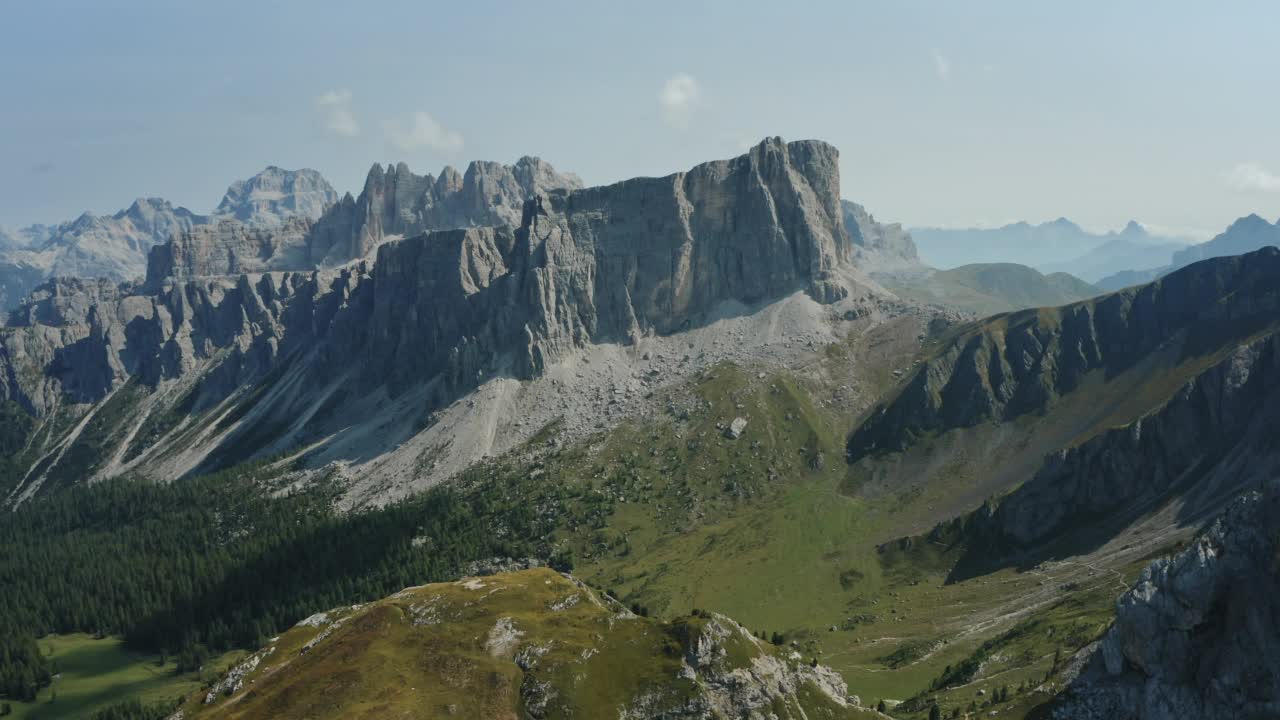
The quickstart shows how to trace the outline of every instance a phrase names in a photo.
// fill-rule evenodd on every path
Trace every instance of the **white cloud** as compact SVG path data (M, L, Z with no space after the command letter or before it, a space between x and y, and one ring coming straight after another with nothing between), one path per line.
M443 126L427 112L416 112L411 117L411 121L408 125L398 122L388 122L385 128L388 141L399 150L407 152L427 147L440 152L457 152L462 150L464 143L462 135Z
M353 137L359 135L360 131L359 125L351 109L352 93L346 89L335 89L327 91L315 99L316 107L324 114L326 128L333 133L346 137Z
M934 69L938 78L943 81L949 81L951 73L951 65L949 59L942 55L936 48L933 52Z
M670 126L681 129L687 128L693 113L701 103L701 90L695 78L685 73L678 73L666 81L658 97L662 110L664 121Z
M1273 173L1256 163L1247 162L1238 164L1224 174L1226 182L1235 189L1245 191L1280 192L1280 175Z

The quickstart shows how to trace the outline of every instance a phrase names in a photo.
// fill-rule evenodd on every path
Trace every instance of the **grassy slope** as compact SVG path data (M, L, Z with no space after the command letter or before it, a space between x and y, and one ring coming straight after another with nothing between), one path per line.
M229 653L210 663L203 673L177 673L175 664L171 661L161 665L157 656L146 656L126 650L119 638L96 639L84 633L60 636L49 636L38 641L40 648L57 663L58 675L52 687L43 689L33 703L13 703L13 718L24 720L84 717L101 708L132 698L139 698L145 703L168 702L187 695L220 674L244 653Z
M631 615L620 606L548 569L539 569L412 588L378 602L329 614L323 621L290 629L261 653L262 663L246 678L248 690L207 707L195 696L184 707L191 718L244 718L457 717L518 718L532 685L545 683L553 692L545 710L552 717L613 717L640 697L650 698L647 714L680 707L699 693L698 681L681 677L682 657L712 621L730 629L718 667L722 671L748 666L759 655L785 656L782 650L748 637L729 622L689 616L666 623ZM772 709L781 717L862 717L857 710L841 708L818 696L779 700ZM519 639L506 647L494 643L495 632L505 624L520 633ZM543 648L541 654L525 653L523 668L511 659L517 648Z
M567 452L537 460L536 482L566 487L582 496L606 499L597 521L563 529L559 541L574 551L578 576L670 617L701 607L727 613L755 631L780 632L843 674L863 700L906 698L928 689L931 681L1018 622L1039 617L1044 631L1031 642L1047 646L1048 626L1059 628L1070 614L1089 618L1090 633L1099 629L1120 589L1115 577L1066 567L1047 574L1005 572L953 585L941 584L953 557L922 564L916 560L886 569L875 546L910 525L928 526L939 512L950 516L968 485L953 473L938 471L926 485L863 494L841 458L843 433L860 407L815 402L828 388L806 376L765 375L723 366L690 389L696 410L687 419L652 418L606 436L586 450ZM1053 655L1049 650L1015 674L999 676L999 683L1045 675ZM750 422L738 440L727 440L717 427L738 414ZM886 657L919 644L927 649L892 669ZM838 347L829 351L824 367L863 360ZM889 381L884 374L854 377L868 389ZM1068 596L1082 598L1071 612L1053 605ZM1069 655L1076 639L1057 643ZM820 452L827 460L819 467L810 461Z
M1100 294L1098 289L1066 273L1053 273L1045 276L1030 267L1009 263L987 264L973 264L937 272L927 277L906 279L883 278L883 282L894 292L926 302L949 305L985 315L1032 307L1058 306Z
M782 632L804 652L841 672L864 701L908 698L928 691L931 682L983 650L981 646L1029 620L1033 629L1002 640L973 685L940 694L946 703L964 706L973 692L1045 677L1056 649L1068 654L1100 629L1120 588L1114 575L1069 567L1019 574L1010 570L952 585L941 584L953 557L916 554L887 566L875 545L955 513L960 504L980 495L980 467L990 467L991 457L972 457L932 468L924 482L910 482L911 471L883 472L873 493L865 477L843 464L844 435L871 403L895 382L890 370L911 365L919 327L894 326L828 348L813 366L760 377L754 369L721 366L689 387L672 391L671 406L690 410L640 419L578 447L545 450L547 437L538 437L538 451L497 460L486 472L509 478L512 490L563 518L555 541L576 558L576 575L673 619L697 607L726 613L754 631ZM744 436L730 441L719 428L738 415L749 420ZM839 392L844 386L857 389L852 398ZM963 447L966 438L939 439ZM1137 567L1122 570L1130 578Z

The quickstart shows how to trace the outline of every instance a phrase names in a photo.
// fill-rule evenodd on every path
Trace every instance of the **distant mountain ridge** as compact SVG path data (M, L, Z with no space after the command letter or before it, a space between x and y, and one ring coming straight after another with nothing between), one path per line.
M145 272L149 250L195 228L231 219L259 227L277 227L294 218L313 220L337 200L337 194L318 172L306 169L291 171L272 166L249 179L233 183L213 213L205 217L160 198L141 198L116 214L99 216L86 212L74 220L53 226L34 225L17 231L0 233L0 311L15 308L38 284L51 277L104 278L118 282L141 277Z
M1168 264L1153 268L1121 270L1098 280L1098 286L1108 291L1149 282L1200 260L1248 253L1270 246L1280 246L1280 220L1273 224L1256 214L1250 214L1235 221L1222 232L1206 242L1187 247L1175 253Z
M1064 217L1053 221L1037 224L1018 222L995 228L915 228L911 230L924 261L939 268L946 269L968 264L1008 262L1026 265L1047 273L1066 272L1090 282L1127 267L1153 267L1166 264L1173 252L1187 244L1177 238L1152 234L1140 224L1131 220L1122 230L1093 234Z
M929 304L949 307L981 315L988 315L1031 307L1054 306L1098 295L1098 289L1067 272L1042 273L1033 268L1017 263L974 263L939 271L921 260L911 233L898 224L879 223L862 205L842 199L844 223L850 235L853 261L861 269L886 288L903 297Z
M1033 268L1015 263L976 263L945 270L926 270L920 273L878 278L881 282L898 294L931 304L957 307L982 316L1027 308L1057 306L1089 298L1100 293L1097 288L1070 274L1063 272L1044 274Z

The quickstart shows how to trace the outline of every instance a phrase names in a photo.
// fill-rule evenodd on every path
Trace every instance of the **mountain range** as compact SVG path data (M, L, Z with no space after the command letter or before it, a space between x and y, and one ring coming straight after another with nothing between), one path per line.
M973 263L938 271L916 256L921 238L840 197L839 151L822 141L768 138L743 155L663 176L589 187L533 157L419 177L403 166L373 166L359 195L319 201L316 183L280 172L232 188L214 216L138 212L130 227L166 228L135 279L54 277L40 282L0 328L0 499L0 581L18 601L0 604L0 688L26 713L72 701L76 673L59 680L41 644L79 632L90 645L115 636L172 682L161 717L721 717L1235 717L1270 713L1280 661L1255 630L1274 628L1272 512L1280 454L1272 436L1280 387L1280 249L1263 247L1276 226L1247 217L1154 281L1105 293L1077 278L1013 263ZM1074 224L1049 227L1047 262L1077 259ZM1095 238L1091 249L1118 259L1140 229ZM31 228L8 245L24 246L55 232Z
M1101 288L1111 290L1151 281L1177 269L1203 259L1241 254L1266 247L1280 246L1280 221L1272 224L1254 213L1235 221L1223 232L1206 242L1189 246L1175 253L1169 263L1155 268L1122 270L1100 279L1097 284Z
M15 308L39 283L51 277L104 278L119 282L141 277L145 270L149 250L193 229L232 220L256 227L273 228L293 218L315 220L338 196L316 170L288 171L272 166L251 178L233 183L213 213L204 217L159 198L139 198L128 208L112 215L98 216L86 212L75 220L53 226L33 226L12 233L0 231L0 310Z
M1153 268L1167 264L1174 253L1186 247L1187 242L1178 238L1154 235L1136 221L1130 221L1122 230L1093 234L1064 217L1053 221L1037 224L1018 222L995 228L912 228L912 233L925 260L935 266L946 269L973 263L1018 263L1033 267L1045 273L1065 272L1092 283L1119 270Z

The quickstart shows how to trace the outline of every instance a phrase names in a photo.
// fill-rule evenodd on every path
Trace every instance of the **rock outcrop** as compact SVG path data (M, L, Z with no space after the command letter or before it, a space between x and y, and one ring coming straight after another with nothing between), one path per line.
M464 175L446 166L438 177L414 175L404 163L385 167L375 164L370 171L360 195L354 198L348 193L317 222L311 242L311 256L319 264L332 265L367 256L386 237L406 237L430 231L481 226L520 226L523 200L555 190L576 190L583 186L575 175L560 173L540 158L524 157L511 166L493 162L471 162Z
M1173 557L1156 560L1143 571L1135 586L1117 600L1115 623L1099 643L1085 651L1085 667L1068 688L1053 715L1064 720L1180 720L1187 717L1208 720L1262 719L1280 716L1280 550L1280 492L1273 484L1262 492L1251 492L1232 504L1198 539Z

